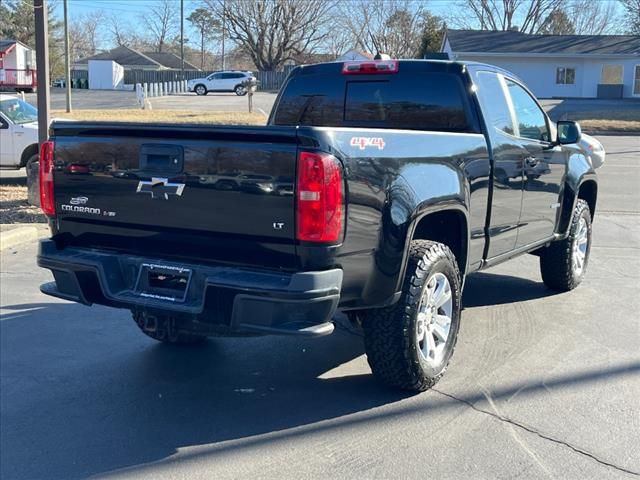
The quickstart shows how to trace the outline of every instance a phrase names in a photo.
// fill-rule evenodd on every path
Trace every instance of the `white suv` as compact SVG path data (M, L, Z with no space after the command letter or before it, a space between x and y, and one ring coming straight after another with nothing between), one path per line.
M243 96L247 94L247 88L241 84L246 81L255 79L252 72L244 71L222 71L213 73L207 77L190 80L187 83L188 91L194 92L198 95L205 95L209 92L234 92L239 96Z

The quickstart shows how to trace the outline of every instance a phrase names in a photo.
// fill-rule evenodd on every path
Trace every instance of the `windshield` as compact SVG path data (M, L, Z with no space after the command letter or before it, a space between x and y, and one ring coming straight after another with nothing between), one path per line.
M16 124L22 124L37 121L37 110L29 104L19 99L12 99L0 100L0 111L13 122Z

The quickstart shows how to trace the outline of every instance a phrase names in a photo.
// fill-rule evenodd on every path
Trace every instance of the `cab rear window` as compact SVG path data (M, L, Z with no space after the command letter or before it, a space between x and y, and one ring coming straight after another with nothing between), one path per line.
M459 77L455 74L430 72L416 75L387 75L383 78L365 79L332 75L306 75L292 78L287 85L276 111L274 121L275 125L295 125L405 129L440 131L466 131L470 130L469 111L463 85Z

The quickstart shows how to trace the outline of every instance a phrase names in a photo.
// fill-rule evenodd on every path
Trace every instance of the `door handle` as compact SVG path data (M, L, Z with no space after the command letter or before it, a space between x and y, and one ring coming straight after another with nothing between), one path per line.
M15 130L14 135L19 136L21 136L25 133L21 131L16 131Z
M530 156L525 158L525 164L529 167L534 167L538 164L538 160L534 157L532 156Z

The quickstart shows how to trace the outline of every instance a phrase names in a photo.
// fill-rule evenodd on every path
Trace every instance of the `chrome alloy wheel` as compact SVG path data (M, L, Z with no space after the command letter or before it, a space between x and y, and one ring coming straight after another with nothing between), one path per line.
M582 274L584 268L588 246L588 226L585 218L580 218L575 238L573 244L572 266L574 274L578 276Z
M416 322L416 345L422 357L430 366L435 367L440 363L444 355L446 343L450 333L453 302L450 283L445 275L441 273L436 273L428 279L419 304Z

